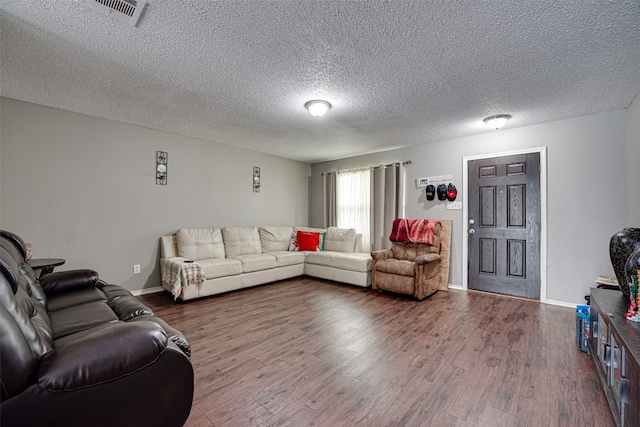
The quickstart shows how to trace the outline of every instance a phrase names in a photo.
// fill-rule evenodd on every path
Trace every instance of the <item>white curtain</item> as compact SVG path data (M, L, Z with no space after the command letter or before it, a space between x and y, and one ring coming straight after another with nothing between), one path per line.
M396 218L404 217L404 166L399 163L377 166L371 168L371 225L371 251L390 248L389 234L390 235L393 222Z
M336 183L336 171L324 173L322 174L323 180L323 198L324 202L323 215L324 228L332 226L337 226L337 205L336 194L337 190Z
M370 246L370 168L338 172L337 183L337 226L343 228L355 228L357 233L362 234L362 248L364 252L370 252Z

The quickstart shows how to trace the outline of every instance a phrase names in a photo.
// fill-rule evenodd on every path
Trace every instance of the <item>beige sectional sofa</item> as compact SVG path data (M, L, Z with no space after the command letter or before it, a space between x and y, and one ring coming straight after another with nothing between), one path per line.
M268 226L258 227L245 226L217 228L182 228L172 235L160 237L162 286L174 295L175 299L188 300L272 282L306 274L312 276L365 287L371 286L371 254L362 252L361 236L355 230L332 227L325 229L312 229L304 227L280 226ZM297 251L291 242L298 230L322 233L324 250L316 251Z

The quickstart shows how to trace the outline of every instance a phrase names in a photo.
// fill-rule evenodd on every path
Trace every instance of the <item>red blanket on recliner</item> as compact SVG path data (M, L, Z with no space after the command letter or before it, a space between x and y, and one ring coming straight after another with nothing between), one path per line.
M436 220L422 219L409 219L399 218L394 220L390 237L391 241L410 243L420 243L429 245L433 244L435 229L440 222Z

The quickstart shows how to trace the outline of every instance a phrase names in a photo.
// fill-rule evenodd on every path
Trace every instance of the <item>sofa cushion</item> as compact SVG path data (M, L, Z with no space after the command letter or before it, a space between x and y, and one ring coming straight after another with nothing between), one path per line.
M118 317L108 305L100 301L94 301L57 310L49 313L53 334L53 338L57 339L66 335L88 329L106 323L118 321Z
M356 231L354 228L344 229L346 228L329 227L326 233L324 245L324 251L333 251L347 253L353 253L356 239Z
M47 297L35 273L31 267L28 263L21 263L19 267L21 275L20 282L24 282L28 287L28 294L35 298L39 301L45 306L47 306Z
M287 226L265 226L259 228L259 235L261 243L262 252L287 251L289 247L290 242L293 231L293 227Z
M225 247L220 229L216 228L183 228L177 231L176 237L178 249L178 255L186 259L195 261L203 259L220 258L225 258Z
M415 263L413 262L404 260L389 259L376 262L376 271L382 272L395 275L410 276L415 276Z
M327 251L323 252L307 252L305 256L305 262L309 264L320 265L339 269L363 272L371 271L372 258L369 253L352 253L330 252Z
M88 288L86 289L80 289L65 293L56 295L54 295L48 299L47 306L47 310L50 312L69 307L84 304L90 302L94 302L99 301L106 302L107 298L105 294L100 289L94 288Z
M270 269L276 268L276 258L270 254L263 254L258 253L254 254L239 255L232 258L242 263L242 273L246 273Z
M285 251L277 251L268 253L276 258L276 266L279 267L301 264L305 263L305 255L303 252Z
M242 272L242 265L240 261L234 259L224 258L212 258L197 261L205 275L206 279L212 279L241 274Z
M326 234L327 230L328 229L320 228L306 227L296 226L294 231L297 233L299 231L313 232L317 232L322 234Z
M262 253L262 249L258 229L257 227L226 227L222 229L222 234L224 243L225 251L227 257L234 257L242 255L254 254L258 254Z
M391 249L393 253L393 257L396 259L409 261L414 262L418 256L429 254L431 253L436 254L439 252L438 247L431 246L422 244L409 244L398 242L392 242Z

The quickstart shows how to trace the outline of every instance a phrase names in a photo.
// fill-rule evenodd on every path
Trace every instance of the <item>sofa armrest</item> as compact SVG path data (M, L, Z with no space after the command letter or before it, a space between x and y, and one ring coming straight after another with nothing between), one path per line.
M176 257L172 258L161 258L160 261L162 283L171 287L172 293L177 300L183 293L185 288L191 285L199 285L207 279L204 272L197 262L185 264L183 257Z
M142 316L136 317L131 319L130 322L147 321L151 321L156 323L160 325L164 330L167 335L168 340L174 343L189 359L191 356L191 351L190 344L182 332L177 330L168 324L162 319L153 315L151 316Z
M417 257L416 256L415 263L418 265L423 265L431 262L438 261L442 258L439 254L431 253L427 253L429 254L424 254Z
M374 261L379 261L388 259L393 258L393 252L389 249L385 250L380 250L371 252L371 255Z
M46 275L39 281L46 295L53 295L72 291L85 288L99 287L102 282L99 279L98 273L93 270L86 269L82 270L74 270L55 272Z
M101 329L91 334L86 335L74 342L46 353L42 358L37 372L37 384L40 389L48 391L70 391L98 385L133 373L146 367L156 361L167 347L167 337L161 326L154 322L140 322L131 323L119 322L110 327Z
M135 297L131 295L125 295L123 296L118 296L109 300L108 304L121 321L127 321L140 316L144 317L154 315L153 311L143 304Z
M357 233L354 245L354 252L357 253L362 253L362 235L361 233Z

